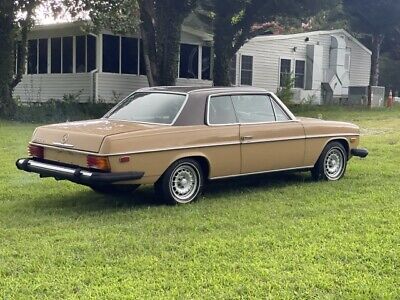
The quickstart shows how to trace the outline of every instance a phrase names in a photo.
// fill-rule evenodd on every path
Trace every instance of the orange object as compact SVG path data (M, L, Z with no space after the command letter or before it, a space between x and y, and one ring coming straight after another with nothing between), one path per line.
M392 90L390 90L389 95L387 101L387 106L388 108L392 108L393 106L393 95Z
M102 170L105 171L110 171L111 168L110 167L109 161L107 157L103 157L99 156L88 155L87 158L87 165L89 168Z

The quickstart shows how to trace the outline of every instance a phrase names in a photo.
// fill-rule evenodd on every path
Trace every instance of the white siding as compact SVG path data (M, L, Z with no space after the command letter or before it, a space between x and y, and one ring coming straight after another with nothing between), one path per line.
M14 95L24 102L43 102L52 99L62 99L64 95L70 94L79 95L79 102L87 102L90 98L92 94L91 92L92 84L92 74L88 73L79 73L77 74L45 74L25 75L22 80L17 86L15 90Z
M364 50L352 40L347 40L347 46L351 49L350 68L350 86L369 86L370 81L371 63L371 55Z

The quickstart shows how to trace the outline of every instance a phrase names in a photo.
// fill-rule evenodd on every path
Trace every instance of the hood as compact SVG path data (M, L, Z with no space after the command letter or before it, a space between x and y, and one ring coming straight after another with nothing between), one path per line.
M97 120L63 123L38 127L33 135L32 142L41 144L90 152L99 152L102 143L105 137L118 134L130 132L150 130L162 126L162 125L145 124L132 122L101 119Z

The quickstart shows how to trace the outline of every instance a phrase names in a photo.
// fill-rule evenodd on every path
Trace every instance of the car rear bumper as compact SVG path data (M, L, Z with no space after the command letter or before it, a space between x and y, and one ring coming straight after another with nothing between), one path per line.
M361 148L359 149L352 149L351 151L351 155L358 157L364 158L368 156L369 153L367 149Z
M116 183L119 182L136 180L140 179L144 176L144 172L135 172L113 173L105 173L85 170L78 167L66 166L59 165L53 162L39 161L29 158L23 158L16 161L16 165L18 169L28 172L36 173L43 177L52 177L58 180L68 180L76 183L85 185L106 184Z

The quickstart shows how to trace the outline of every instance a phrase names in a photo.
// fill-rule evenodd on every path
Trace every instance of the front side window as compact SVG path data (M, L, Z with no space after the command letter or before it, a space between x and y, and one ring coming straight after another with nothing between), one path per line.
M210 125L221 125L232 124L237 123L236 115L234 109L231 98L230 96L221 96L215 97L210 98L209 106L208 111L209 117L209 121L208 119Z
M236 113L238 119L240 123L256 123L271 122L275 121L275 117L270 97L266 95L233 95L232 98L233 103Z
M152 93L136 93L121 102L104 117L113 120L117 120L148 123L167 124L172 124L185 102L186 95L176 94Z
M290 120L286 113L283 110L273 99L272 101L275 113L276 119L276 121L286 121Z
M296 60L295 77L295 87L298 88L304 88L305 78L305 61L300 60Z

